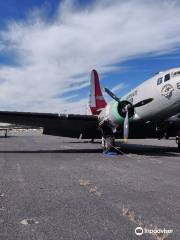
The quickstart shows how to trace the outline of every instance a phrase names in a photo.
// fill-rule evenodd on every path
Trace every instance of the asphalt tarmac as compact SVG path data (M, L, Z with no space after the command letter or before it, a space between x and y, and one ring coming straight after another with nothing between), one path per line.
M130 140L128 145L123 145L121 149L124 155L110 156L103 154L99 142L92 144L87 141L49 136L44 136L32 131L33 132L16 134L12 132L8 138L0 137L0 240L75 240L111 240L154 239L158 240L165 239L180 240L180 155L177 151L175 142L171 140ZM140 226L143 233L140 237L135 234L135 228ZM157 233L162 230L167 233Z

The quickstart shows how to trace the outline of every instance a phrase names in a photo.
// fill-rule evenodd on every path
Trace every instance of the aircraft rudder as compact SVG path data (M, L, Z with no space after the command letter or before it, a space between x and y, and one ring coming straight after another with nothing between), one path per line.
M102 91L100 85L99 77L98 73L94 68L91 73L90 91L89 106L93 115L97 115L101 112L103 108L105 108L107 104L102 93Z

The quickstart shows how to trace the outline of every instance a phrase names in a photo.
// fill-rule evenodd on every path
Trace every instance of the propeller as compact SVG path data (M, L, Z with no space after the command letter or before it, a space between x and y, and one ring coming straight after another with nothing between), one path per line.
M144 100L143 100L133 105L131 104L130 103L125 106L123 110L124 110L125 114L123 130L123 135L124 141L126 144L128 140L129 130L129 112L130 108L135 108L143 106L153 101L153 98L149 98ZM108 89L106 88L104 88L105 92L112 98L119 103L121 103L120 98L119 98L112 92Z
M104 88L105 92L112 98L113 98L115 101L120 102L120 98L119 98L112 92L107 88Z
M127 109L126 114L124 121L124 141L126 144L128 140L129 130L129 113Z
M128 142L129 130L129 109L133 107L134 108L140 107L145 105L153 101L153 98L148 98L150 99L146 99L139 102L133 105L128 104L127 106L126 104L125 111L126 113L124 121L124 127L123 131L124 135L123 137L124 139L124 143L127 143Z
M139 102L132 106L135 108L143 106L153 101L155 99L151 98L150 98L143 100Z

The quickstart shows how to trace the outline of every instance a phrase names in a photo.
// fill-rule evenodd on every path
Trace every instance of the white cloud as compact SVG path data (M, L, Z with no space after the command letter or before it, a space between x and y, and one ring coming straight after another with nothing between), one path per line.
M180 46L180 17L179 19L180 6L177 1L159 1L161 0L152 1L138 0L120 1L101 0L88 7L78 9L72 1L65 1L60 5L56 15L53 19L49 20L42 15L41 11L34 12L23 21L9 23L7 29L0 32L0 49L1 53L7 53L15 57L16 62L15 66L0 66L0 86L1 90L0 99L0 110L13 110L60 112L67 108L69 112L84 112L84 107L88 99L81 99L73 102L63 96L63 93L75 90L80 90L89 84L90 73L91 69L95 68L102 74L117 70L115 64L120 63L131 58L139 57L144 54L159 54L173 50ZM62 96L58 98L55 96Z
M122 83L115 85L111 90L112 92L116 92L123 89L125 87L124 83Z

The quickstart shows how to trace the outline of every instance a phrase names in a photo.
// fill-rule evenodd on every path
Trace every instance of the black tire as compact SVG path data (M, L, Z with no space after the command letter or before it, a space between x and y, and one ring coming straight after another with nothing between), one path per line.
M7 129L5 132L5 138L7 138Z
M177 142L178 146L178 152L180 152L180 141Z

